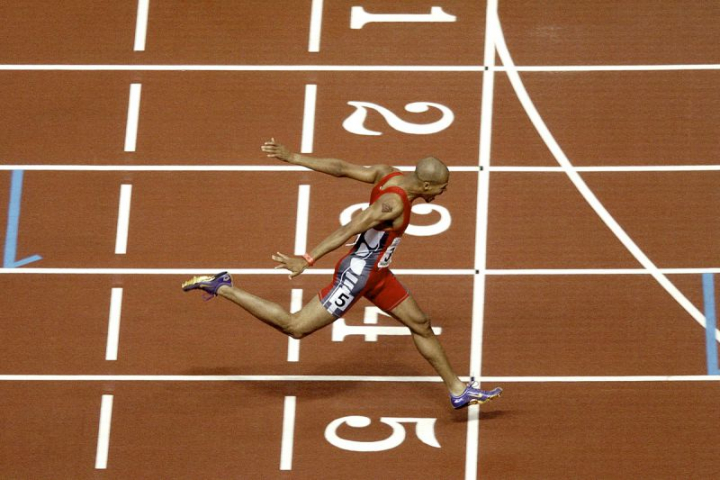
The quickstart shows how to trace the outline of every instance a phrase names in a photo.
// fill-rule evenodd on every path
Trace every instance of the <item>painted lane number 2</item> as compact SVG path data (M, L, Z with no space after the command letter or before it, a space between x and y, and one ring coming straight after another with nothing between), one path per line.
M417 135L428 135L438 133L448 128L454 122L454 114L451 109L442 104L429 102L414 102L406 105L405 110L412 113L422 113L427 112L432 108L441 112L441 118L433 122L421 124L405 121L393 112L384 107L374 103L358 101L351 101L347 103L355 108L355 111L345 119L342 125L344 129L353 134L371 136L381 136L382 132L368 129L364 125L368 115L368 108L377 111L393 129L403 133Z

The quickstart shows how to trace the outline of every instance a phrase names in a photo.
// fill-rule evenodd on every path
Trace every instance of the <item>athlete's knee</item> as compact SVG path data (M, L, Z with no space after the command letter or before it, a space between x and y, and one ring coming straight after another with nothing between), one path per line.
M414 333L424 337L428 337L433 335L432 327L431 325L432 321L431 316L423 312L421 312L414 316L411 320L410 328Z

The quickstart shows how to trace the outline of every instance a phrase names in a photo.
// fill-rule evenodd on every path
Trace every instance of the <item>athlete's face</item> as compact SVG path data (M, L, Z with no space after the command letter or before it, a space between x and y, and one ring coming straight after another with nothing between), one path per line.
M447 190L448 182L440 184L428 184L426 189L423 195L424 200L428 203L432 202L436 197L443 194Z

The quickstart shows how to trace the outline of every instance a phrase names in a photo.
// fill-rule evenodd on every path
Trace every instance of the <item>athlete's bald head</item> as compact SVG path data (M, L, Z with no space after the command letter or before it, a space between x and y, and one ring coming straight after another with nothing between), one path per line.
M415 175L418 180L435 184L444 184L448 182L449 176L449 171L447 166L437 158L430 156L422 159L418 162L415 171Z

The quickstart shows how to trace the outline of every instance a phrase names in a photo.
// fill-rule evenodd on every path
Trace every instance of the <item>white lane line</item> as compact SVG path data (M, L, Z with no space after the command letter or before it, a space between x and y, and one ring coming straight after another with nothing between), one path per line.
M531 377L513 376L483 377L484 381L512 383L600 383L604 382L613 383L659 382L707 382L720 381L720 375L716 376L704 375L677 375L675 376L589 376L585 377L581 376L529 376Z
M130 85L130 89L126 129L125 143L124 152L135 152L136 148L137 140L139 117L141 95L142 85L135 83Z
M522 276L526 275L533 276L556 275L650 275L654 272L644 269L492 269L486 271L487 275L506 276ZM667 275L698 275L706 272L717 273L720 269L716 268L702 269L704 268L668 268L666 269L660 269L660 272Z
M313 171L307 167L283 165L37 165L4 164L0 166L0 171L24 170L41 171L113 171L166 172L307 172ZM650 165L646 166L600 166L574 167L579 172L683 172L706 171L720 171L720 165ZM562 167L491 166L490 166L486 168L491 172L546 173L565 173ZM478 172L478 166L448 166L450 172ZM407 166L397 165L393 167L403 171L414 171L415 166Z
M259 71L296 71L300 72L319 71L382 72L485 72L486 66L470 65L441 66L437 65L410 65L406 66L394 65L154 65L78 64L0 64L0 71ZM530 72L629 71L653 71L720 70L720 64L680 64L678 65L619 65L597 66L515 66L512 70ZM499 66L492 69L501 72L508 71L505 67Z
M468 407L466 446L465 473L465 480L473 480L477 479L479 449L480 409L479 405L472 405Z
M492 118L494 94L494 70L490 68L483 73L481 113L479 139L479 162L476 213L475 258L475 268L477 273L473 278L473 295L470 358L470 378L480 378L482 371L482 357L487 259L487 239L489 204L490 173L488 169L491 161ZM479 439L480 424L479 419L480 407L476 405L468 406L468 418L466 440L465 480L476 480L478 471ZM495 51L493 25L488 19L497 8L497 0L488 0L486 10L486 21L484 45L484 61L487 66L493 67L495 63Z
M248 72L481 72L485 70L484 66L470 65L449 66L427 65L300 65L159 65L155 64L145 65L121 65L113 64L93 65L71 64L49 64L45 65L23 64L0 64L0 71L174 71Z
M495 24L495 41L497 50L515 92L528 116L548 148L583 197L607 226L634 257L657 281L686 311L700 325L705 328L706 320L704 315L658 268L630 237L602 204L583 180L549 130L533 103L516 69L506 44L499 18L496 11L492 19ZM720 341L720 330L717 334Z
M215 266L207 268L64 268L33 268L29 267L11 268L0 268L0 274L16 274L105 275L192 275L206 274L210 271L222 270L222 267ZM499 276L530 275L540 276L545 275L652 275L651 271L644 269L487 269L484 274ZM466 276L475 275L475 269L437 269L433 270L417 269L397 269L393 272L400 275L443 276ZM720 273L720 267L706 268L672 268L660 269L661 273L668 275L696 275L704 273ZM241 268L229 269L225 268L229 273L239 275L287 275L287 271L275 269L245 269ZM333 269L312 269L304 271L303 275L325 275L333 273Z
M307 172L312 170L304 167L284 165L36 165L4 164L0 166L0 171L24 170L41 171L114 171L165 172ZM600 166L574 167L579 172L682 172L705 171L720 171L720 165L650 165L646 166ZM565 173L562 167L491 166L490 166L486 168L491 172L548 173ZM478 166L448 166L450 172L478 172ZM403 171L414 171L415 166L398 166L393 167Z
M296 396L286 396L284 403L284 410L282 430L281 445L280 470L286 471L292 469L294 438L295 419L296 409Z
M195 275L205 274L209 271L223 270L221 266L207 268L56 268L0 268L0 274L85 275ZM654 272L644 269L498 269L487 269L484 274L498 276L508 276L525 275L532 276L555 275L650 275ZM393 272L400 275L439 276L466 276L475 275L475 269L437 269L433 270L417 269L397 269ZM712 268L672 268L660 269L661 273L668 275L696 275L706 273L713 273L720 274L720 267ZM276 269L259 269L225 268L229 273L239 275L287 275L287 271ZM303 275L325 275L333 273L333 269L312 269L304 271Z
M310 185L304 184L299 186L296 222L296 230L294 250L294 255L304 255L307 251L307 239L309 219L310 191Z
M450 172L477 172L479 168L478 166L449 166L448 168ZM394 166L402 171L414 171L416 167L414 166Z
M138 0L138 4L135 36L134 51L145 51L148 19L149 4L149 0Z
M475 253L475 268L478 272L474 279L473 326L471 337L471 348L470 375L479 377L481 373L483 324L485 296L485 281L487 258L487 235L488 223L490 178L487 170L490 165L491 157L492 116L494 93L494 72L487 70L483 76L479 153L479 163L476 218ZM485 51L484 56L486 64L494 66L495 56L495 49L493 38L492 23L486 19ZM487 4L488 15L497 9L497 0L489 0Z
M512 67L512 69L521 72L610 72L637 71L675 71L698 70L716 70L720 69L720 65L716 64L676 64L674 65L606 65L602 66L588 65L547 66L526 66ZM499 66L494 69L501 72L509 71L510 67L506 66Z
M1 374L0 381L83 381L87 382L96 381L119 381L178 382L358 382L381 383L442 383L442 379L438 376L352 376L310 375L11 375ZM720 381L720 375L673 375L635 376L485 376L475 379L482 382L505 383L560 383L605 382L621 383L630 382L707 382ZM467 381L470 377L461 377L462 381Z
M602 166L574 167L577 172L683 172L706 171L720 171L720 165L649 165L647 166ZM564 173L563 167L531 167L509 166L492 166L488 168L492 172L529 173Z
M222 267L215 266L210 268L168 268L164 269L152 268L24 268L0 268L0 274L55 274L126 275L199 275L214 271L222 271ZM470 269L397 269L393 272L400 275L449 276L459 276L474 275L475 271ZM244 269L240 268L232 269L225 268L230 274L245 275L288 275L287 271L273 268L263 269ZM327 275L333 273L333 269L313 269L304 271L303 275ZM712 272L708 269L702 269L703 272Z
M103 395L102 398L99 424L95 469L106 469L107 466L112 414L113 402L113 395Z
M308 172L313 170L301 166L276 165L38 165L0 164L0 171L26 170L39 171L106 171L110 172L121 171L158 172ZM648 166L600 166L574 167L579 172L684 172L707 171L720 171L720 165L652 165ZM563 167L488 166L488 171L495 173L564 173ZM451 172L466 172L474 173L478 172L478 166L448 166ZM402 171L414 171L415 166L393 166Z
M130 209L132 193L132 185L128 184L122 184L120 190L120 195L117 226L115 254L126 254L127 250L129 227Z
M299 362L300 344L300 340L288 336L288 347L287 362ZM291 289L291 300L290 313L295 313L301 311L303 304L303 289Z
M320 45L322 25L323 7L323 0L312 0L310 20L309 36L308 51L312 53L316 53L320 51Z
M304 167L283 165L6 165L0 165L0 171L19 170L50 171L131 171L154 172L308 172L313 170ZM448 166L450 172L478 172L478 166ZM415 166L394 166L402 171L414 171Z
M111 293L110 310L109 314L108 329L106 352L106 360L111 361L116 361L118 352L119 336L123 294L123 288L112 288Z
M652 275L655 271L640 268L636 269L561 269L489 269L485 271L486 275L503 276L508 276L527 275L532 276L557 275ZM720 268L715 267L713 268L662 268L658 270L663 274L668 275L699 275L703 273L720 273ZM395 272L400 272L400 269Z
M305 97L303 121L301 148L301 153L309 154L313 153L314 145L314 135L316 110L317 90L317 85L313 84L307 84L305 91Z

